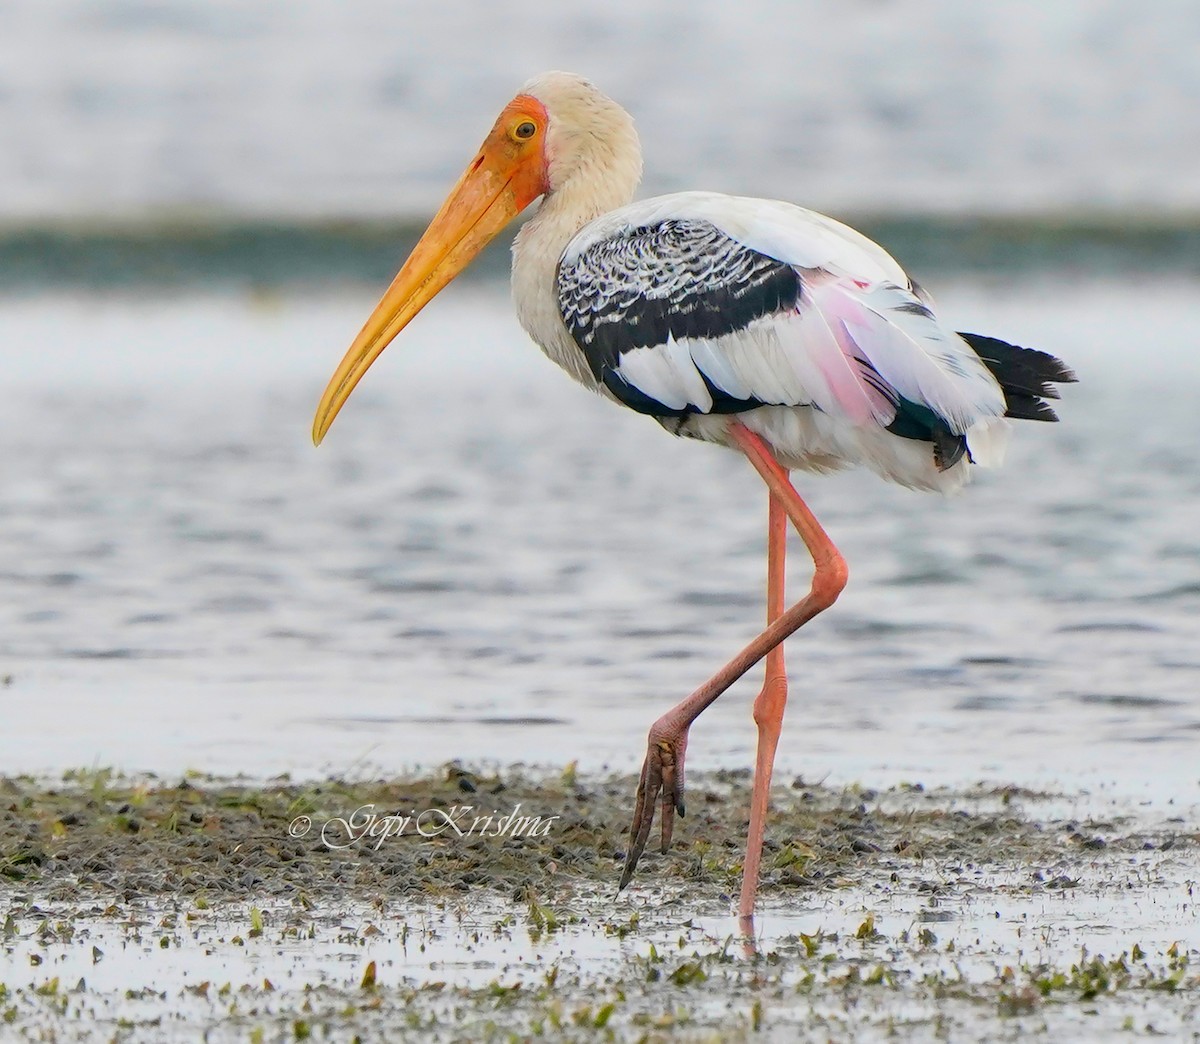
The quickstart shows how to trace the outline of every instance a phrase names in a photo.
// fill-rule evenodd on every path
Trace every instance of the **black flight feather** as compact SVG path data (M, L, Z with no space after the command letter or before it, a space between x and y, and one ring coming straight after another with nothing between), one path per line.
M1071 383L1077 380L1075 374L1060 360L1046 352L1016 346L995 338L971 333L959 332L959 336L975 351L1000 384L1006 400L1006 416L1018 419L1058 421L1057 413L1043 400L1060 398L1054 383Z

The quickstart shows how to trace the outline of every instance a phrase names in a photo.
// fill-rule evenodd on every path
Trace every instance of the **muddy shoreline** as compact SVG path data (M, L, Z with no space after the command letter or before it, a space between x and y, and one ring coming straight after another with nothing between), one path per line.
M1167 1032L1188 1040L1198 1003L1200 932L1191 897L1200 839L1196 824L1168 809L1127 808L1092 796L1032 792L1018 787L838 789L797 781L776 788L762 888L758 955L748 957L736 939L728 905L738 886L750 782L744 773L697 775L670 854L648 853L631 888L615 896L634 779L512 769L484 773L452 765L434 774L394 780L262 781L126 779L104 771L67 774L62 780L0 779L0 1017L13 1032L36 1039L211 1040L374 1039L380 1035L507 1040L543 1035L588 1039L838 1039L1043 1036L1047 1039Z

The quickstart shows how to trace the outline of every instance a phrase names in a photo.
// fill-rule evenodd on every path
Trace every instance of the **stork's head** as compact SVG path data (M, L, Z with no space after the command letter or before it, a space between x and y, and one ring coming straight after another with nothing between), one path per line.
M622 108L581 77L565 72L548 72L533 79L506 105L473 160L460 178L346 354L326 388L314 419L313 438L319 444L347 398L372 363L421 309L463 269L516 215L542 195L589 191L602 201L595 214L630 198L640 175L640 151L631 118Z
M596 193L613 195L623 203L630 199L641 174L641 151L632 118L624 109L586 80L572 73L547 72L529 81L518 98L528 98L541 105L548 116L544 148L546 191L551 193L578 186ZM587 183L604 181L610 192L606 193L597 185Z

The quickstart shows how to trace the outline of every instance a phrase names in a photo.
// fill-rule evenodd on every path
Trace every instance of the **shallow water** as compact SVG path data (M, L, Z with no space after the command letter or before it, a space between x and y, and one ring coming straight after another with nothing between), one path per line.
M261 937L251 935L248 906L206 911L151 906L82 910L72 916L70 938L60 940L41 917L21 919L11 947L10 998L21 1026L80 1040L102 1039L120 1025L129 1040L243 1040L254 1025L287 1040L301 1021L337 1034L408 1027L412 1039L459 1039L468 1026L494 1040L524 1031L549 1009L595 1013L607 1002L616 1001L615 1029L679 1026L686 1039L923 1040L935 1025L965 1039L1120 1040L1137 1031L1188 1041L1196 1014L1195 975L1186 975L1178 991L1151 984L1166 979L1169 947L1194 959L1195 915L1184 886L1148 885L1135 865L1126 872L1132 895L1116 908L1113 885L1090 876L1068 892L1025 895L1016 879L993 873L948 909L921 896L890 897L855 887L775 918L759 942L767 961L742 961L727 918L660 904L575 904L573 922L556 932L540 932L506 906L442 904L391 909L350 902L303 912L285 904L264 909ZM1132 983L1102 987L1100 998L1081 999L1079 986L1062 986L1044 1002L1035 984L1096 960L1125 959ZM374 964L380 995L360 988L368 962ZM62 1011L38 992L53 978ZM874 989L858 985L883 969L889 976ZM765 1034L747 1033L756 1004ZM867 915L877 936L855 940ZM411 1019L419 1014L430 1026L418 1036ZM1148 955L1138 963L1127 956L1135 944Z
M567 1039L589 1039L604 1021L617 1038L724 1040L1128 1039L1129 1032L1193 1040L1198 997L1194 833L1176 817L1127 808L1121 799L1092 797L1092 818L1063 818L1063 805L1079 798L1007 788L970 790L779 788L754 944L735 937L724 891L737 880L736 830L750 789L744 774L694 775L687 844L664 859L652 854L629 890L612 893L629 778L435 776L388 783L224 786L205 779L166 787L100 772L47 784L1 778L0 841L16 842L18 856L0 865L13 882L0 945L0 981L6 1021L27 1035L59 1039L218 1040L374 1037L504 1040L544 1035L546 1024L582 1027ZM362 802L429 808L484 797L557 812L548 831L504 838L433 829L360 837L353 846L342 827L322 841L308 827L344 813Z
M445 294L379 363L318 451L307 442L311 413L326 378L372 303L372 291L320 297L183 295L172 299L53 294L0 302L0 342L11 347L0 514L1 759L10 773L97 764L174 774L189 767L219 773L387 771L455 759L635 767L649 723L751 638L761 618L765 495L752 471L731 454L670 439L654 424L580 392L523 340L502 289L486 283ZM938 300L955 323L1056 351L1084 378L1066 391L1060 426L1022 425L1005 467L950 500L892 488L864 473L799 481L851 565L851 584L836 607L788 643L794 688L780 758L783 773L871 783L989 780L1112 790L1132 800L1200 801L1200 483L1192 450L1200 441L1200 366L1190 344L1200 311L1190 287L1069 282L941 285ZM751 764L753 680L744 680L700 720L689 751L694 768ZM795 548L792 589L804 585L803 548Z

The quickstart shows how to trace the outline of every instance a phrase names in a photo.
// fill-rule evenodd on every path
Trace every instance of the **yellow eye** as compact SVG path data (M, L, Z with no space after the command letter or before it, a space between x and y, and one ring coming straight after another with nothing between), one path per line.
M533 137L537 132L537 125L531 121L527 120L516 125L513 131L513 136L519 140L527 140Z

